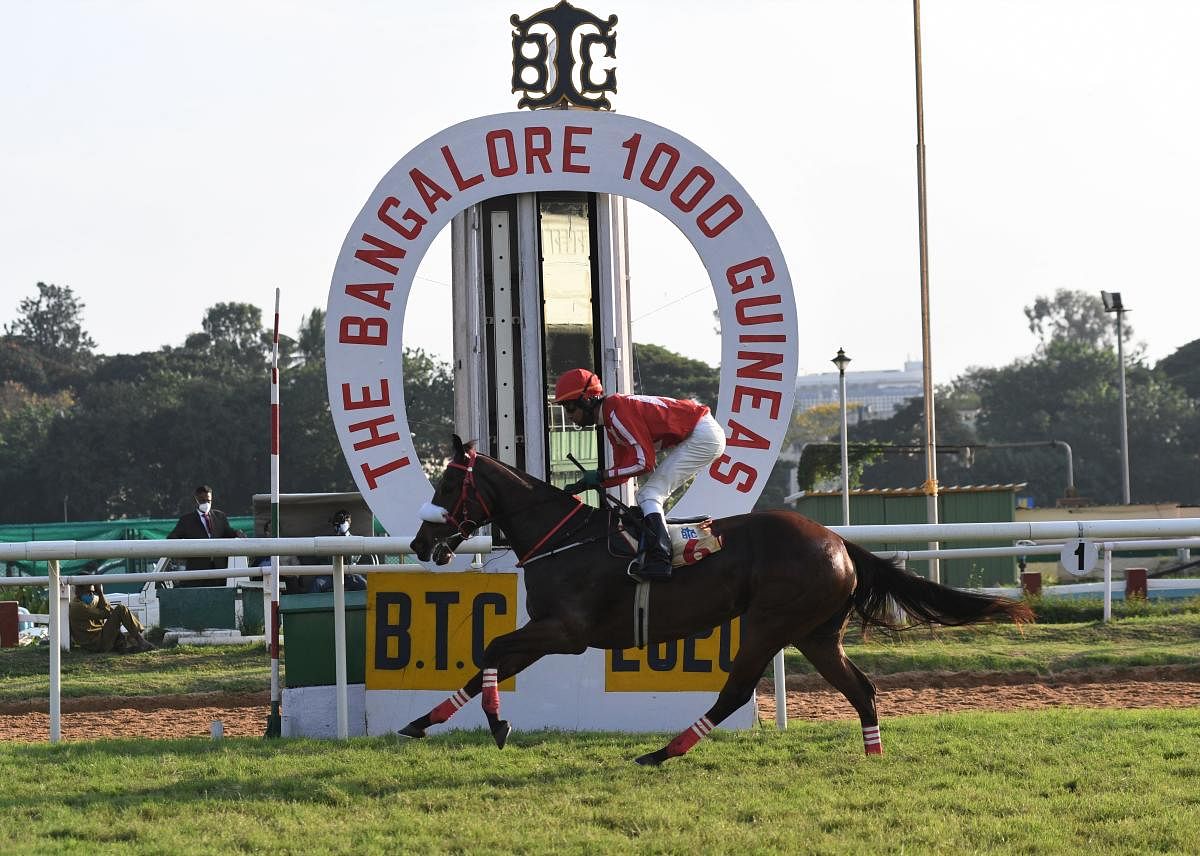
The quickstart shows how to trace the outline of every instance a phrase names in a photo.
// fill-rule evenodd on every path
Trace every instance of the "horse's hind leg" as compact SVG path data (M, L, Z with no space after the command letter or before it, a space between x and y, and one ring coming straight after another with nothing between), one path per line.
M741 620L742 634L738 652L733 661L729 676L714 705L699 719L662 748L637 758L637 763L644 765L659 765L669 758L677 757L684 754L721 722L749 701L757 684L774 654L786 643L787 633L770 617L754 617L748 614Z
M876 688L866 675L846 657L839 633L835 635L812 635L793 642L825 679L845 696L859 715L863 736L865 752L869 755L883 755L875 700Z

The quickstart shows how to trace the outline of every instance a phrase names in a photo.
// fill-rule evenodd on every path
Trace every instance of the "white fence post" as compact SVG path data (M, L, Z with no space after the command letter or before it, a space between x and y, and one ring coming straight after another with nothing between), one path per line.
M348 738L348 700L345 625L345 598L344 579L345 557L339 554L333 556L334 631L335 640L335 655L337 738L343 740Z
M63 613L59 589L60 567L58 558L48 559L48 593L50 658L49 691L49 739L52 744L61 741L61 662L62 650L58 642L63 621Z
M1104 556L1103 568L1104 574L1103 621L1106 623L1110 622L1112 617L1112 561L1113 545L1110 541L1103 544Z
M787 730L787 700L785 666L785 649L778 652L774 659L774 675L777 729L782 730Z

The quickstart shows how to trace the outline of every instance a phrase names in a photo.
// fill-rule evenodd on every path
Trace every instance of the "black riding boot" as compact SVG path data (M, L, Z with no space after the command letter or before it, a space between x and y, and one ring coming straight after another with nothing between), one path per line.
M645 581L666 581L670 579L672 571L671 558L672 551L670 537L662 514L655 513L645 516L643 520L644 527L639 546L639 554L631 569L631 574Z

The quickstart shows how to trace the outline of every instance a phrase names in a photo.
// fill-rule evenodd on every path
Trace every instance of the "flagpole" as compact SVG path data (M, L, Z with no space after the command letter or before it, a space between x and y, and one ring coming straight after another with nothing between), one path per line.
M271 459L270 483L271 491L271 535L275 538L280 537L279 490L280 458L280 406L279 383L279 320L280 288L275 293L274 329L272 346L271 397L270 403ZM271 578L269 583L271 596L270 612L271 706L265 737L281 737L281 696L279 662L279 631L280 559L279 555L271 555Z

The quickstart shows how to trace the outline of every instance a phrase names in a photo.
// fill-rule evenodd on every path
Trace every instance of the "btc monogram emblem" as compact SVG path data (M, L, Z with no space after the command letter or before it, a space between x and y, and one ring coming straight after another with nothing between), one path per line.
M524 92L517 106L535 108L564 106L568 104L595 109L611 109L606 92L616 93L616 74L610 63L615 57L615 37L616 14L603 20L562 0L557 5L522 20L515 14L509 19L513 27L513 67L512 92ZM611 61L599 83L592 76L599 70L592 50L598 46L604 49L599 59ZM527 56L524 50L532 46L533 56Z

